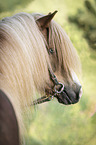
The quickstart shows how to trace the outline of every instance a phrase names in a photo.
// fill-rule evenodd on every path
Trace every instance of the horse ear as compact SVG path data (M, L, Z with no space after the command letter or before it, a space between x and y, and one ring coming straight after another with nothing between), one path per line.
M43 29L47 28L47 26L48 28L51 21L57 12L57 11L52 12L54 13L50 13L47 15L43 16L40 18L36 20L37 25Z

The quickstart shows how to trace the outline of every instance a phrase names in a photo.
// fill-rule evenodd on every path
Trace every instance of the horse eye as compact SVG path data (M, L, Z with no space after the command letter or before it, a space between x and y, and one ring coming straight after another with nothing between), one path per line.
M49 53L53 54L54 52L54 51L51 47L49 50Z

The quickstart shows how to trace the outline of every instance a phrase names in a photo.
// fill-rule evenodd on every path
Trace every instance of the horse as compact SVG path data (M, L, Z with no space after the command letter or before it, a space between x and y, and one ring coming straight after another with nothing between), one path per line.
M55 12L45 15L38 13L33 13L31 14L23 12L14 15L14 16L3 18L0 22L0 144L4 145L8 144L9 145L20 145L22 138L22 133L23 123L22 114L25 108L34 105L44 102L50 101L55 97L59 103L63 105L71 105L77 103L80 99L82 95L82 87L77 76L81 71L81 66L79 57L76 50L73 45L70 39L66 33L60 25L53 20L54 17L57 11L53 11Z

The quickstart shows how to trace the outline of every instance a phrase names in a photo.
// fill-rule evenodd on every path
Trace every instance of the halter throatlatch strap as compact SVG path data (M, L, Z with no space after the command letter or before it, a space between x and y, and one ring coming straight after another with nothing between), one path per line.
M38 99L33 101L31 105L33 105L40 104L45 102L50 101L59 94L63 92L64 90L64 84L58 82L57 78L56 77L53 72L49 69L49 72L50 78L54 84L54 88L53 89L54 95L50 96L44 96L40 98L38 98Z

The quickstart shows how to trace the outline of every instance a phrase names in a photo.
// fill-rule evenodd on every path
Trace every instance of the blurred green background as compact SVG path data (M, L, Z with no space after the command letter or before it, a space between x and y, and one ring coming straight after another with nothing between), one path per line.
M60 105L56 100L38 106L32 114L30 114L30 120L24 119L27 126L27 131L28 131L25 135L25 141L26 145L83 145L96 145L96 0L87 0L89 1L79 0L41 0L0 0L0 20L4 17L10 16L22 11L30 13L34 12L38 12L46 14L55 10L59 10L54 19L62 26L69 36L74 45L77 50L81 60L82 66L82 77L83 95L79 103L75 105L69 106Z

